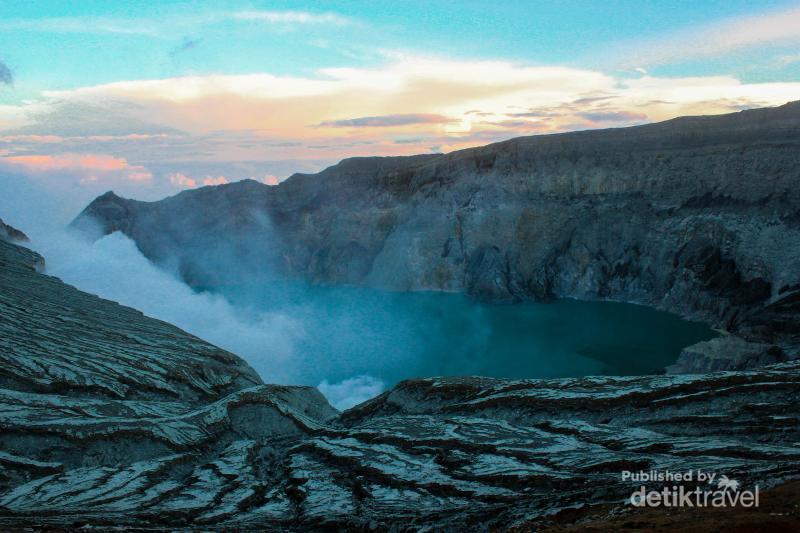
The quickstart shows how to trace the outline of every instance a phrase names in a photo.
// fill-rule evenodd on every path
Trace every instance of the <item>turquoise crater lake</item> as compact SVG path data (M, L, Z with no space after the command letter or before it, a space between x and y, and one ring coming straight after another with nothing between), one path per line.
M302 370L300 379L306 384L315 386L324 381L334 383L358 376L369 376L389 387L404 379L421 377L478 375L505 378L543 378L597 375L631 375L652 373L675 361L683 347L714 337L716 333L704 324L687 321L671 314L632 304L559 300L549 303L522 303L510 305L484 304L461 294L425 292L401 293L349 287L312 287L282 284L259 284L221 287L212 290L222 294L238 308L281 314L298 319L303 331L293 343L293 364ZM267 382L270 378L270 368L256 368Z

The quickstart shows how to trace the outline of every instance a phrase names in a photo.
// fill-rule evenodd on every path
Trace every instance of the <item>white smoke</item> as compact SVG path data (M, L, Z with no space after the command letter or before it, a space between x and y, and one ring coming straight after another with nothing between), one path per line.
M361 375L331 384L327 380L323 380L317 388L323 393L333 406L339 409L345 409L361 403L377 396L385 389L385 383L371 376Z
M186 331L245 358L267 383L290 383L299 377L291 364L295 339L304 334L302 325L291 317L277 313L245 313L238 311L221 296L207 293L198 293L165 271L161 270L145 258L129 238L120 233L114 233L91 243L63 234L50 238L35 239L34 247L47 258L47 272L80 289L143 311L147 315L173 324Z
M133 241L121 233L113 233L92 243L68 231L66 225L77 212L72 201L66 207L59 191L51 192L24 178L0 176L0 218L27 233L32 240L31 247L45 257L48 273L82 290L139 310L151 317L165 321L242 357L259 373L265 383L286 384L319 384L319 388L337 408L346 409L383 391L383 382L361 376L331 384L319 376L319 367L313 363L314 354L297 353L314 324L316 313L286 302L269 311L234 306L222 295L193 290L171 273L154 265L140 252Z

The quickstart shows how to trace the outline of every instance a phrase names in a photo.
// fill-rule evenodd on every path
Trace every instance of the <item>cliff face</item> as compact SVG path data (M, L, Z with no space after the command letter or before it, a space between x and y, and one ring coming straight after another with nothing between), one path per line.
M224 282L231 269L219 264L219 257L235 258L236 275L274 273L297 275L313 282L359 284L391 289L463 291L488 300L546 299L551 297L606 298L642 303L701 319L754 339L797 345L800 323L800 102L783 106L712 117L687 117L645 126L523 138L449 154L395 158L350 158L315 175L295 175L275 188L250 181L189 191L153 204L126 200L109 193L97 199L77 218L74 225L103 234L119 229L132 237L149 258L179 268L188 282L207 285Z

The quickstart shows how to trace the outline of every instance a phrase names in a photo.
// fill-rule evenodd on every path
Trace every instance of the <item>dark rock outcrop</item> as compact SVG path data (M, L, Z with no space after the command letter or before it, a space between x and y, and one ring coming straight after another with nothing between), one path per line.
M723 336L695 344L684 349L675 364L671 365L666 368L667 373L676 374L698 374L718 371L741 370L750 369L787 361L787 356L780 347L764 343L749 342L734 336Z
M0 240L3 240L13 242L29 242L29 239L27 235L21 231L11 226L4 223L2 219L0 219Z
M0 528L70 529L84 527L255 530L432 528L482 530L537 523L560 510L597 504L619 506L639 486L621 479L621 470L710 470L739 480L745 488L760 483L762 489L800 475L800 410L800 361L747 370L691 376L614 377L516 381L482 378L425 379L409 381L345 413L336 413L315 388L263 385L243 361L174 327L127 308L81 292L35 270L37 254L11 243L0 244Z
M754 341L779 343L794 356L800 343L800 299L800 101L776 108L752 110L723 116L686 117L644 126L521 138L443 155L348 159L315 175L296 174L275 188L249 181L188 191L152 204L123 199L109 193L92 202L74 223L80 227L93 226L99 234L123 230L153 261L178 267L188 282L207 286L226 282L226 277L278 273L299 276L313 282L359 284L391 289L464 291L485 299L507 301L561 297L625 300L653 306L705 321Z

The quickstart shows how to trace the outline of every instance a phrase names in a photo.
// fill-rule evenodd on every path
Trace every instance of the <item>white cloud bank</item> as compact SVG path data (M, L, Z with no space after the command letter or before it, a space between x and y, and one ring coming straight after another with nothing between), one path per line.
M750 107L779 105L799 97L800 82L745 83L731 76L659 77L646 73L614 75L595 70L560 66L533 66L505 61L470 61L387 53L389 63L379 68L334 68L321 70L314 76L302 77L267 74L194 76L138 81L124 81L70 90L45 92L40 100L0 107L0 163L72 158L78 153L124 160L139 171L126 176L143 178L151 172L164 194L214 178L237 179L270 175L286 176L293 170L308 171L353 155L400 155L458 149L521 135L636 124L687 115L724 113ZM251 161L256 170L246 175L182 168L187 161L206 166ZM266 165L264 161L283 161L284 173ZM192 179L169 179L178 173Z

